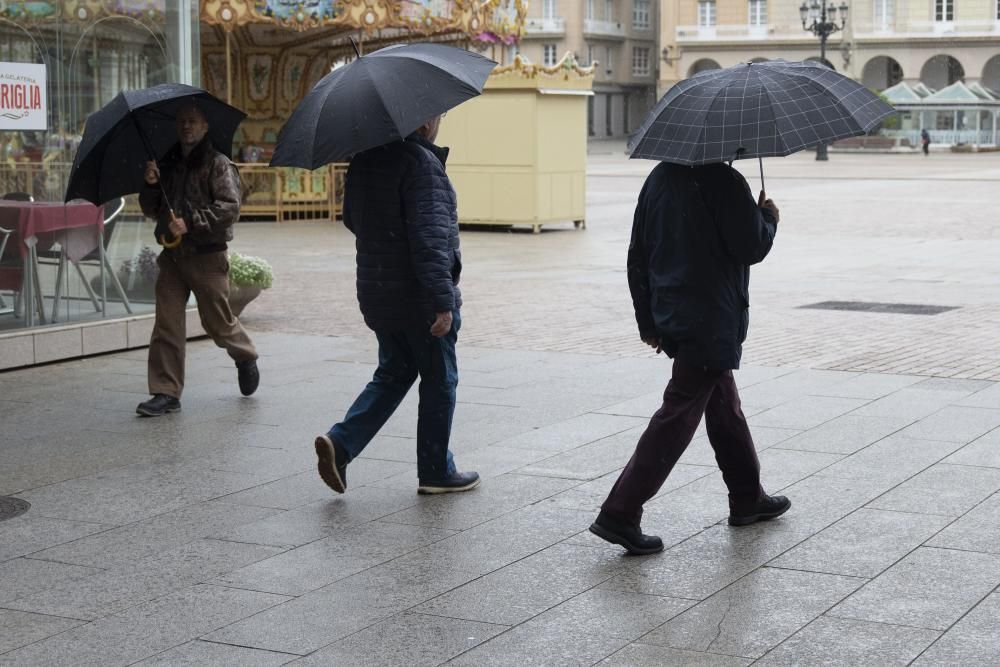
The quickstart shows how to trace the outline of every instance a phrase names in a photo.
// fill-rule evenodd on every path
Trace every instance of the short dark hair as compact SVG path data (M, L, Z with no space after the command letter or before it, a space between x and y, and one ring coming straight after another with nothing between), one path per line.
M189 98L180 104L175 115L179 116L184 112L190 110L194 110L208 123L208 118L205 111L195 98Z

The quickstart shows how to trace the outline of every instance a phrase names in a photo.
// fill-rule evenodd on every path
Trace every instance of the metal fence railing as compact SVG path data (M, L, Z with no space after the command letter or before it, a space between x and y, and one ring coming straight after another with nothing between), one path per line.
M243 198L241 216L248 219L260 218L278 221L319 221L339 219L342 213L344 186L347 164L330 164L313 171L291 168L273 168L259 163L239 163ZM62 201L71 165L62 161L22 162L8 160L0 162L0 195L11 192L26 192L39 201ZM136 197L128 197L125 215L130 216L141 216Z

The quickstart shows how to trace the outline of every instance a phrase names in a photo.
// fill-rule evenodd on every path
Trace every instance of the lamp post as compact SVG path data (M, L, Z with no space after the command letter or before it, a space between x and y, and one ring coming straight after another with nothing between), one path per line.
M827 5L825 0L803 0L802 4L799 9L803 29L819 37L821 49L821 62L827 66L826 51L826 41L833 34L844 29L846 25L849 7L846 0L842 0L838 8L832 1ZM820 161L828 160L827 148L826 144L819 144L817 148L816 159Z

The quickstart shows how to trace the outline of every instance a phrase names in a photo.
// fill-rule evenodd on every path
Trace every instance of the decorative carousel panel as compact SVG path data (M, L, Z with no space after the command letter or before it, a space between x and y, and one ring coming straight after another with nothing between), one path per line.
M523 35L528 6L526 0L488 0L482 3L484 19L481 24L477 22L478 17L473 16L467 30L477 41L489 43L502 43L508 45L518 42Z
M335 22L343 13L342 2L335 0L253 0L250 4L252 13L258 20L269 20L284 26L298 30L303 30L329 24Z
M19 22L32 22L58 18L62 3L54 1L23 1L19 2L12 1L8 2L0 2L0 17Z
M270 118L274 116L275 103L274 86L275 72L275 59L274 54L257 52L246 56L245 63L246 95L244 99L245 110L251 118Z

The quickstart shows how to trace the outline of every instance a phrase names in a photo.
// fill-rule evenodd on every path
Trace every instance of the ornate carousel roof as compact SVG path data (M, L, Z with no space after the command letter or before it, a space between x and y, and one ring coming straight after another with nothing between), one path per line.
M253 25L278 27L284 33L326 29L330 32L360 32L366 41L381 41L385 36L405 34L422 37L452 36L469 41L512 44L523 35L527 0L201 0L201 18L203 23L231 31Z

